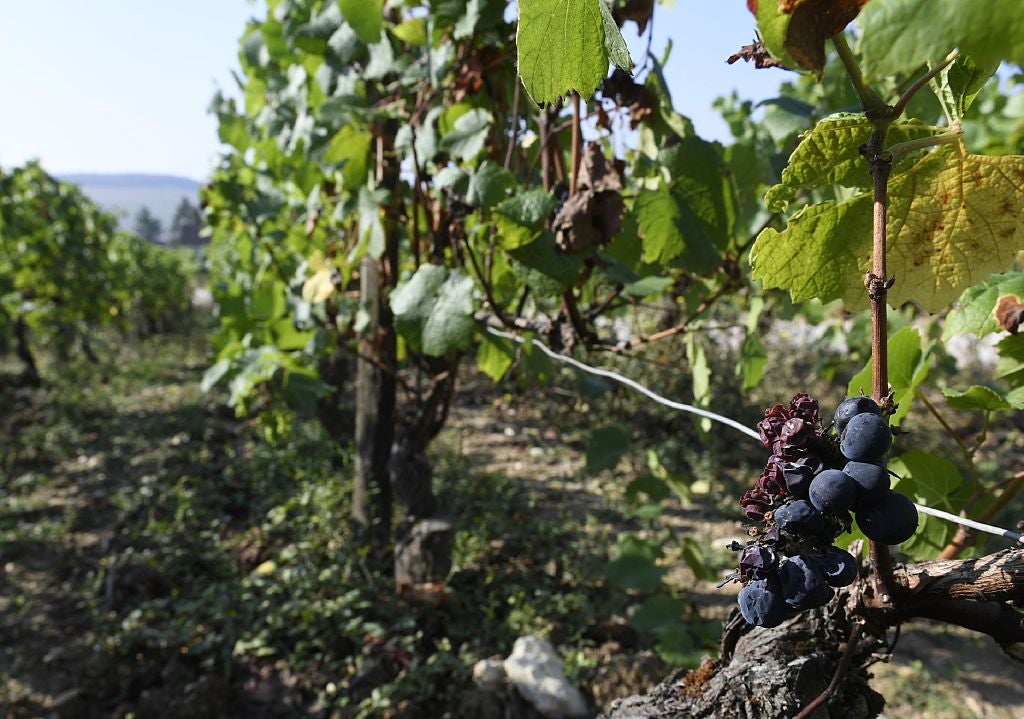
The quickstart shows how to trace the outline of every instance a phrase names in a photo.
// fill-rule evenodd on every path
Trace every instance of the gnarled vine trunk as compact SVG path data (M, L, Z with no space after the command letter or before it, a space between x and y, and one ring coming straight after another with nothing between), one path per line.
M734 609L724 628L720 659L708 660L697 670L676 672L649 693L614 702L607 719L792 719L827 689L846 653L855 622L864 630L846 657L848 668L840 677L834 696L809 715L815 719L871 719L881 712L885 700L869 686L868 664L875 653L886 650L885 629L917 617L949 622L988 634L1011 656L1022 661L1020 649L1024 647L1024 614L1013 605L1024 606L1024 549L1013 549L966 561L936 561L896 568L894 575L899 591L891 603L879 601L863 567L859 579L825 607L806 612L772 629L750 627Z

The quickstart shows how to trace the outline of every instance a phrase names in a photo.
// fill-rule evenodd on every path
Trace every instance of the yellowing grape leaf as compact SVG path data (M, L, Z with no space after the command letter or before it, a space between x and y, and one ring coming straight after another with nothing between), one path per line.
M822 119L810 130L803 134L782 175L781 182L766 193L765 200L771 210L782 210L798 189L808 189L834 183L849 187L871 187L871 180L867 162L860 153L860 146L869 140L873 126L863 113L840 113ZM889 145L923 137L933 136L948 129L929 125L916 120L893 122L887 137ZM895 163L892 175L893 179L912 167L919 156L903 158Z
M962 145L940 147L921 158L912 168L890 183L888 226L888 270L897 279L888 296L891 306L914 300L929 312L937 312L952 302L966 288L996 272L1008 270L1024 246L1024 156L981 156L968 154ZM796 302L816 297L824 301L840 298L851 308L867 305L862 275L870 268L871 224L871 196L865 193L843 202L825 202L805 208L792 217L785 231L768 228L758 236L750 254L754 277L766 286L787 289Z
M303 300L312 304L325 301L337 291L332 278L334 269L325 259L321 251L315 251L308 261L308 267L315 273L304 282L302 290Z

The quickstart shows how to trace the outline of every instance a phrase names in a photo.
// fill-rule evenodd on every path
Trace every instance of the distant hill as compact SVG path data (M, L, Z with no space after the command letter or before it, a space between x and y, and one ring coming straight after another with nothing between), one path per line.
M201 183L186 177L151 174L120 174L78 173L59 176L62 181L79 185L84 193L96 203L105 209L120 215L122 226L127 229L133 228L135 215L145 205L159 220L165 232L169 229L175 210L183 197L198 206Z

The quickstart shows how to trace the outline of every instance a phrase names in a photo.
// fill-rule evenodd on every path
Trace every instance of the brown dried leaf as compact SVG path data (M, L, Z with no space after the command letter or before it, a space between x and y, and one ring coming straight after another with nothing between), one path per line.
M994 314L1001 328L1011 333L1015 334L1024 320L1024 306L1015 295L1005 295L998 298L997 302L994 309Z

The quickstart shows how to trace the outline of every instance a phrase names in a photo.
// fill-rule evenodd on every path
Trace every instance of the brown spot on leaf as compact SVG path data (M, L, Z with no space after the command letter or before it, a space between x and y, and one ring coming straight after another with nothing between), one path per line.
M1005 295L998 298L993 312L1001 328L1012 333L1016 333L1024 319L1024 306L1016 296L1012 295Z
M804 67L820 74L824 68L825 56L825 40L839 34L856 17L867 0L783 0L780 4L780 10L787 12L792 16L786 32L785 50Z
M752 14L756 15L758 7L758 0L747 0L747 5L748 9Z

